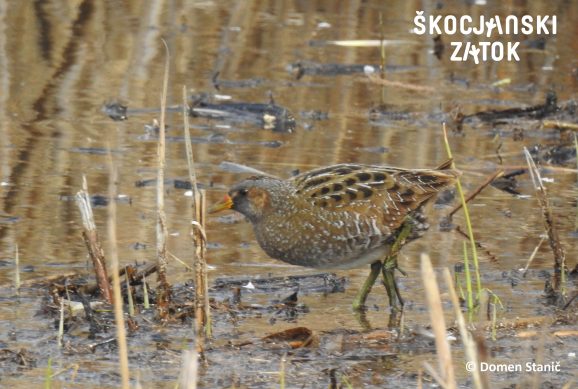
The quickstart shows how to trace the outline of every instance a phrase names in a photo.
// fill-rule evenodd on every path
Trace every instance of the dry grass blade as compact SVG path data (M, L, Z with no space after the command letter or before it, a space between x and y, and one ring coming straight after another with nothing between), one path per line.
M578 123L566 122L555 120L543 120L542 123L543 128L548 128L565 129L574 131L578 131Z
M168 47L166 42L162 39L166 52L166 58L164 70L163 84L161 96L161 107L159 131L159 138L157 152L158 163L157 178L157 215L158 213L156 228L157 252L158 276L157 311L161 320L167 320L169 315L168 308L170 300L170 286L167 280L166 270L167 266L167 244L168 234L166 224L166 216L164 206L164 181L166 161L165 150L165 127L166 105L170 59Z
M445 388L457 388L456 384L449 342L447 339L446 328L439 290L435 274L433 270L429 256L426 254L421 254L421 271L431 323L434 334L439 368L439 377L436 378L439 384ZM429 370L427 365L424 367Z
M197 385L198 375L198 353L194 350L184 350L182 358L182 365L180 383L179 389L196 389Z
M83 175L83 189L76 194L75 198L81 214L84 229L82 236L93 264L98 287L101 295L108 303L112 303L112 294L107 274L106 263L103 249L97 232L91 205L90 197L87 190L86 178Z
M552 283L553 292L560 294L563 301L565 294L565 251L560 241L557 229L553 219L553 215L545 187L544 187L540 173L531 155L525 147L524 152L529 168L530 174L542 212L550 246L554 255L554 271Z
M128 389L130 380L128 359L128 349L126 339L126 333L123 308L123 301L121 293L121 283L119 273L119 266L117 246L116 219L116 203L111 201L108 208L108 232L110 256L111 260L112 282L114 297L113 302L117 336L117 342L119 350L120 371L123 389ZM109 152L109 167L110 171L109 186L109 197L113 200L116 196L117 171L113 163L111 154Z
M470 370L473 377L474 387L478 389L483 389L488 387L487 382L487 377L483 376L482 375L478 368L480 365L480 361L475 343L471 335L466 326L466 322L462 313L458 297L453 282L452 277L447 267L444 271L444 278L445 282L448 287L449 295L453 306L457 321L458 327L467 358L467 362L465 362L474 368Z

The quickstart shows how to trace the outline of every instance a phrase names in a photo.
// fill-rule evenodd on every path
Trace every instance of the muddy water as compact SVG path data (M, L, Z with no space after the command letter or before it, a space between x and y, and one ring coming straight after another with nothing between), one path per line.
M4 287L0 301L0 346L15 349L44 345L34 368L0 379L0 384L28 386L29 382L43 382L49 355L63 369L66 365L55 345L52 321L35 315L43 292L26 288L18 301L13 298L14 253L18 246L24 282L70 271L89 274L77 207L70 198L80 189L84 174L91 193L106 196L109 173L106 152L109 148L120 173L119 191L131 200L118 200L118 248L123 263L151 261L155 258L155 186L136 187L135 182L155 178L156 140L144 129L157 115L165 56L161 39L165 39L171 53L168 105L182 104L181 91L185 85L189 94L216 93L241 102L268 102L271 98L294 113L298 123L294 133L277 133L251 125L191 119L197 174L211 202L221 198L227 187L244 176L221 167L226 160L282 176L337 162L381 163L407 167L433 167L446 158L439 126L444 114L459 106L467 114L486 109L518 107L543 103L547 92L553 90L562 102L576 97L577 7L567 2L540 1L524 6L511 2L472 5L468 2L425 3L408 1L385 5L381 2L212 2L164 1L151 4L138 2L13 2L0 8L0 182L0 284ZM539 277L539 270L551 270L552 255L545 243L533 263L534 274L513 287L508 272L523 267L544 229L535 198L517 198L490 187L472 203L472 217L479 239L493 255L481 254L482 282L502 298L507 310L500 313L504 318L527 317L550 311L540 301L544 279ZM441 61L434 57L432 36L411 34L416 9L427 13L465 15L558 15L558 35L537 43L536 36L513 38L521 41L519 63L488 62L477 65L450 61L449 37ZM450 140L466 189L473 189L490 174L502 165L509 170L524 165L522 147L556 142L560 136L555 130L541 130L538 122L520 122L511 127L466 126L462 133L451 133ZM311 274L267 258L256 244L249 224L211 217L208 224L210 277ZM419 253L429 252L438 270L461 260L463 238L439 231L436 222L449 208L432 210L432 230L422 239L405 248L399 263L410 276L399 281L409 305L406 320L410 327L425 326L428 321L419 274ZM364 330L349 309L352 298L367 269L338 272L349 280L344 294L311 294L301 298L309 309L296 323L317 331ZM384 88L370 82L363 73L295 76L290 64L380 64L378 47L341 47L322 43L331 40L378 39L382 36L395 42L384 49L388 80L423 87L417 91L392 86ZM576 173L570 169L551 169L546 174L555 181L549 185L552 202L569 259L575 257ZM170 252L188 262L191 258L189 228L190 201L181 190L168 184L166 200ZM402 352L393 367L386 363L346 364L342 371L357 378L356 385L380 386L380 381L358 371L409 376L417 372L423 359L433 360L430 350L416 359ZM167 178L187 179L181 115L174 113L168 116ZM234 328L216 325L217 336L225 337L231 332L258 336L296 325L282 321L273 324L265 317L239 321ZM373 327L384 328L387 305L384 292L378 288L370 298L368 319ZM207 371L208 386L227 386L236 380L252 382L251 374L238 371L240 364L226 367L231 373L218 378L215 371ZM115 363L96 365L81 358L82 382L97 387L99 378L89 373L100 369L110 372L107 381L114 386ZM142 370L141 378L152 385L172 385L178 374L178 357L163 376L154 373L158 367ZM369 121L370 108L386 103L391 111L412 114L404 120ZM129 106L128 121L114 122L101 111L104 102L119 101ZM169 268L171 282L182 283L191 276L174 261ZM99 230L106 234L106 206L95 208ZM527 175L520 178L520 193L534 194ZM513 126L525 129L525 137L517 142L512 137ZM297 371L288 370L288 379L303 382ZM276 363L259 365L259 370L278 370ZM311 372L320 384L326 381L325 373ZM324 120L311 119L311 111L328 115ZM184 329L173 330L185 339L191 338ZM218 73L219 90L214 89L213 76ZM279 380L272 374L268 388ZM455 224L464 224L459 213Z

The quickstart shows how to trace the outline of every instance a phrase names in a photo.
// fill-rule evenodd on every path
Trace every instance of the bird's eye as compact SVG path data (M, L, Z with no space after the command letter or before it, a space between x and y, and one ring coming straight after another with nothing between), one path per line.
M247 189L240 189L238 192L239 194L243 196L247 195L248 191Z

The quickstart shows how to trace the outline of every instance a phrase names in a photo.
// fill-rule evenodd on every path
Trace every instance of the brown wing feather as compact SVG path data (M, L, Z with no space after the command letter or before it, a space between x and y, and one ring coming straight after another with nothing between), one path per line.
M356 211L363 215L382 218L384 226L392 230L400 226L406 216L431 198L441 190L454 182L459 173L453 170L412 170L383 166L346 164L341 164L315 170L297 176L292 179L298 193L314 205L328 210L337 211L341 210ZM442 168L448 169L449 164L443 164Z

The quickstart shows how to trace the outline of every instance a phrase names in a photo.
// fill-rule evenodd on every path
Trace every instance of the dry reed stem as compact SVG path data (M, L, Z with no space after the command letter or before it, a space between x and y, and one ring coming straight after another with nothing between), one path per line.
M479 370L480 362L475 342L472 337L466 326L466 322L462 313L461 308L450 271L446 267L443 272L445 282L448 288L449 296L452 303L465 352L467 359L466 363L472 363L474 368L471 372L475 388L480 389L484 389L488 387L487 382L487 377L484 373L483 377Z
M195 327L197 335L203 334L210 338L211 334L210 304L209 306L206 254L206 243L207 241L205 228L206 212L206 202L205 191L198 189L195 169L194 166L194 158L190 136L188 116L188 108L186 88L187 87L183 86L182 94L183 102L183 113L184 131L189 177L191 185L193 204L193 216L191 224L191 236L195 250L194 254L193 264L195 283ZM196 343L198 352L201 353L204 348L203 338L201 335Z
M18 244L15 244L15 261L14 259L15 265L15 275L14 275L16 295L19 296L20 294L21 283L20 272L20 264L19 253Z
M435 341L439 368L439 375L438 383L445 388L457 388L454 373L450 347L447 337L445 321L444 316L439 289L430 259L427 254L421 254L421 267L422 279L426 295L426 299L430 316L430 320L435 337ZM428 371L432 372L426 365Z
M93 264L98 287L101 295L107 303L112 304L112 294L110 284L108 280L105 257L101 242L97 232L90 200L87 188L86 176L83 176L83 189L76 194L75 198L80 211L84 229L82 236ZM112 198L111 204L115 201Z
M117 245L117 234L116 205L115 201L111 201L108 208L108 234L112 276L113 280L112 285L114 295L113 306L116 325L117 341L119 352L120 371L123 389L127 389L130 387L129 383L130 377L128 359L128 348L126 338L126 333L123 308L123 301L121 293L121 283L119 273L119 265ZM112 199L116 198L117 190L116 186L117 182L117 170L113 162L111 153L108 154L110 175L109 180L109 197Z
M554 219L547 194L546 188L544 187L540 173L533 159L528 150L524 147L524 152L528 164L531 177L542 212L545 225L549 241L554 257L554 272L552 282L553 290L557 293L561 293L562 299L565 294L565 286L561 278L561 273L564 278L565 264L565 252L559 238L558 231L554 223Z
M566 129L574 131L578 131L578 123L566 122L555 120L543 120L542 124L544 128L551 128Z
M165 128L166 104L168 84L170 55L167 44L163 39L162 41L166 51L166 56L161 97L161 108L159 130L159 138L157 152L158 163L157 176L157 220L156 229L157 251L158 276L157 297L157 311L160 319L164 321L168 319L169 312L168 311L170 300L170 286L167 280L166 270L167 266L167 244L168 234L166 224L166 217L164 205L164 182L166 162L165 147Z

